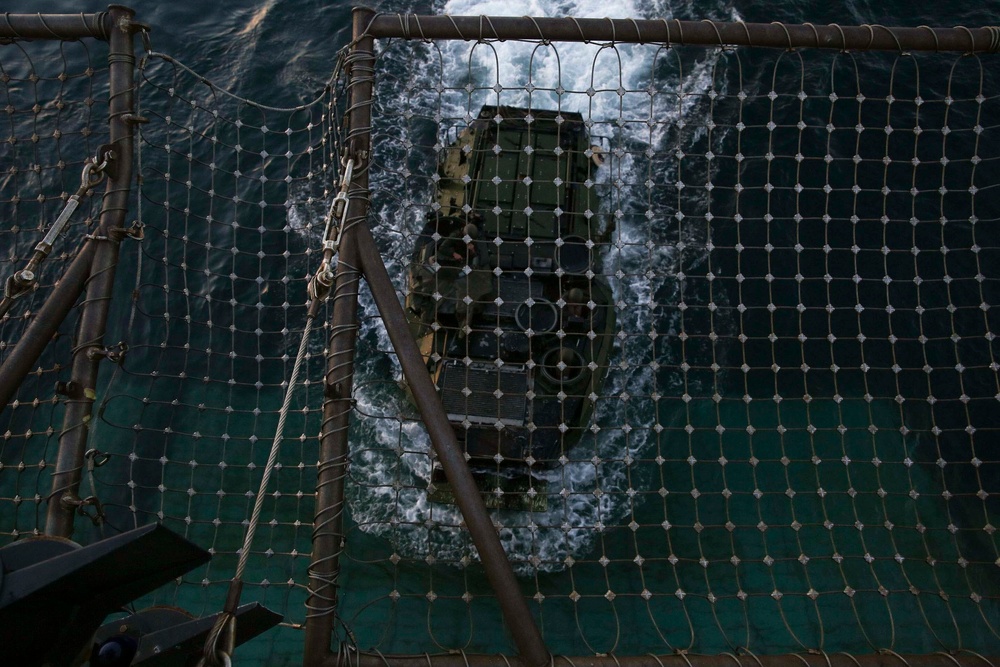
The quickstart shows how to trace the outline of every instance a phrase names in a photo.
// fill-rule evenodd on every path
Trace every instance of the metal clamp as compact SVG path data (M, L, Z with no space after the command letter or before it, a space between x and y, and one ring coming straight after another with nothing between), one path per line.
M54 388L54 392L59 395L69 398L79 398L83 393L78 382L72 381L56 381Z
M98 497L93 495L82 499L71 495L67 493L60 498L60 503L66 507L75 508L77 514L89 518L95 526L99 526L104 523L105 515L103 505ZM88 506L94 508L93 514L87 511Z
M137 220L131 226L125 230L125 235L133 239L140 241L144 239L144 223Z
M125 342L121 342L116 345L109 347L94 347L88 350L87 354L90 359L107 358L108 360L120 365L124 360L128 351L128 346Z
M324 259L321 264L315 276L309 282L307 286L307 292L309 299L313 301L326 299L331 289L335 279L336 269L336 261Z

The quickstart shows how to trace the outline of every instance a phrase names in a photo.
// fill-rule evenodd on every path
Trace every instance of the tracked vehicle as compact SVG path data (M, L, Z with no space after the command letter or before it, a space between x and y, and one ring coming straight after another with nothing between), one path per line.
M416 339L488 505L533 509L544 506L544 484L530 475L561 460L589 428L607 368L615 324L611 287L601 273L600 238L608 233L597 214L594 176L603 152L592 143L582 116L576 113L486 106L446 149L437 172L437 196L416 244L408 272L407 314L412 335ZM432 499L448 502L450 490L437 470L431 483Z

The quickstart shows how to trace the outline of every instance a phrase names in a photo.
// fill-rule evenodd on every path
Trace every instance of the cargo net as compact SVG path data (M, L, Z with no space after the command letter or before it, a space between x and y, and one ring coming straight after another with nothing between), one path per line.
M221 611L239 556L279 418L282 401L305 324L306 285L309 272L319 263L318 241L336 177L332 170L325 82L301 93L301 106L279 109L252 102L222 89L168 56L146 53L137 73L139 111L147 120L137 141L139 187L131 215L141 226L143 239L123 250L116 293L120 310L113 314L107 341L124 340L129 348L122 365L110 369L99 400L92 446L100 450L83 483L92 477L104 511L104 530L111 533L158 521L212 553L212 561L135 605L164 604L179 606L200 617ZM301 633L292 630L304 621L313 510L322 383L299 383L285 426L281 454L272 475L244 577L243 602L258 601L285 616L285 624L239 652L246 660L280 665L266 656L296 656L301 650ZM302 376L321 379L324 367L323 332L315 333Z
M994 653L999 638L1000 568L997 433L997 206L993 198L999 142L990 139L998 103L988 60L975 57L484 41L381 43L374 104L371 223L456 431L550 650L559 654L824 651L924 653L952 648ZM339 617L350 631L341 640L385 653L511 652L495 600L407 392L372 300L364 296L348 497L351 521L345 544Z
M998 377L994 351L998 212L987 190L995 186L997 103L989 58L507 42L501 43L381 43L375 94L370 222L512 561L551 651L562 654L823 651L925 653L949 648L996 653L1000 588L996 447ZM139 185L132 210L145 238L125 241L106 343L127 342L125 361L104 371L82 490L101 499L100 522L77 521L80 543L158 520L214 553L212 562L136 605L173 604L200 616L220 610L235 567L305 321L306 277L319 266L319 242L336 179L338 119L325 92L293 109L277 109L234 96L170 58L147 54L139 73ZM337 641L387 653L455 650L511 653L499 610L407 393L373 302L362 290L346 537L339 580ZM72 190L106 126L106 78L82 43L7 45L0 50L14 141L0 144L11 159L1 184L7 272L19 267ZM326 329L313 336L245 575L244 601L259 600L285 615L286 625L239 650L243 663L298 662L305 608ZM51 387L68 376L72 317L3 416L0 529L6 540L41 530L62 414ZM45 267L39 291L23 298L2 323L4 346L15 342L96 215L96 199L82 208Z
M98 148L107 141L107 50L104 44L77 42L16 42L0 46L0 171L0 291L8 279L26 267L35 249L65 207L70 196L78 192L85 161L98 153ZM72 316L62 327L0 417L0 544L39 532L44 527L47 498L51 487L50 477L57 452L63 411L54 386L68 380L74 325ZM92 196L83 198L62 235L55 241L50 255L36 272L37 288L24 291L0 319L0 361L5 360L11 349L19 341L54 284L73 259L98 220L104 183L97 186Z

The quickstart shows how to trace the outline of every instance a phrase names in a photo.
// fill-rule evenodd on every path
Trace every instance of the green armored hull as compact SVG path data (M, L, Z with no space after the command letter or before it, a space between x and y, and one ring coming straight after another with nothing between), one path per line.
M408 273L407 315L450 419L473 464L496 471L552 464L576 444L590 423L606 372L616 322L611 290L601 271L599 250L602 234L593 187L601 152L591 142L581 114L487 106L445 151L438 172L437 199L418 239Z

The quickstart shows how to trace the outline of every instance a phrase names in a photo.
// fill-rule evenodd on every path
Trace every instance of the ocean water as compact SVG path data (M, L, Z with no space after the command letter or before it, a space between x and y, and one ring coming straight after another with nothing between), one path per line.
M997 232L972 225L936 225L939 216L996 221L998 208L983 197L945 201L934 178L952 188L970 183L970 154L986 160L972 182L988 192L997 147L965 133L945 147L901 133L884 145L797 131L795 118L838 125L923 125L972 128L980 71L972 61L920 59L921 84L905 57L846 57L680 49L675 59L638 45L609 52L595 45L546 49L513 42L482 48L394 43L381 60L376 143L388 156L374 173L373 218L391 275L398 280L424 216L439 124L431 111L452 122L485 103L564 105L597 120L592 132L621 150L596 177L606 213L623 212L604 263L622 308L622 341L594 422L601 428L540 478L567 495L542 513L499 515L501 535L553 651L561 653L754 650L773 653L806 649L919 652L961 647L990 653L998 646L996 540L982 525L998 518L992 397L994 344L951 342L955 329L978 340L997 324L975 307L994 302ZM176 307L153 304L169 288L192 318L224 325L213 306L191 305L190 292L267 304L257 328L301 330L301 319L271 306L302 302L301 286L277 287L278 269L226 262L206 251L203 276L187 269L202 260L197 243L271 252L273 239L290 254L278 268L306 272L322 221L323 183L302 184L285 218L241 218L230 235L199 231L179 204L160 204L174 192L149 180L147 209L152 230L144 257L136 328L129 333L122 305L115 328L138 350L109 392L100 428L122 455L98 477L114 528L160 518L219 553L213 566L153 598L207 614L218 608L248 505L217 499L213 491L254 488L256 476L245 464L264 460L287 364L227 368L169 353L183 346L231 349L240 360L293 352L296 341L282 335L243 348L254 329L232 312L241 334L221 338L204 328L156 322ZM429 442L395 382L400 374L371 299L363 292L352 465L338 639L385 652L512 650L456 510L426 501ZM152 45L231 93L272 106L302 105L319 97L351 29L347 5L301 1L139 7L139 18L153 26ZM374 9L423 13L598 16L897 25L989 25L998 6L929 7L886 3L576 2L381 2ZM284 455L266 548L279 553L253 560L247 596L285 610L289 623L301 623L311 487L316 443L304 439ZM710 90L731 101L739 89L751 91L740 148L758 167L710 166L700 153L735 154L733 129L698 133L707 116L735 126L735 107L707 103ZM287 626L241 651L240 658L265 664L296 664L301 631ZM834 105L821 98L830 92L890 91L897 99L940 101L954 89L955 110L873 101ZM189 110L171 101L170 68L152 72L145 99L166 125ZM795 168L794 152L862 156L859 168ZM692 224L712 212L725 222L736 209L745 219L818 220L829 210L842 224ZM954 159L951 171L878 170L883 153L897 161ZM149 129L148 174L169 174L185 161L157 162L159 134ZM241 377L236 389L195 388L186 376ZM13 3L6 11L81 11L80 3ZM216 458L237 463L237 472L205 472L191 464ZM721 193L682 192L675 182L704 183L708 174ZM931 196L894 198L867 187L873 183L895 190L918 189ZM633 92L651 86L668 93L651 104L648 95L608 94L619 85ZM315 411L289 426L296 437L316 431ZM141 377L142 358L177 381ZM318 377L323 342L312 344L311 377ZM188 199L195 218L211 214L206 199ZM299 405L316 406L321 396L314 386L302 392ZM18 509L17 530L27 531L38 518ZM194 190L214 188L215 178L195 172ZM984 116L996 105L986 70ZM906 531L857 529L893 520ZM763 129L772 116L793 120L776 131ZM764 181L783 187L787 197L765 195ZM193 407L202 403L226 408L204 417ZM178 283L155 263L186 271ZM199 88L180 71L177 91ZM796 182L813 189L798 199L789 194ZM692 157L668 164L677 145ZM617 118L656 120L616 128ZM269 296L251 280L267 273ZM646 147L659 151L661 163L642 158ZM846 372L800 372L802 364ZM816 193L825 182L836 187L832 198ZM260 440L245 451L228 440ZM814 95L796 110L798 90ZM852 211L869 224L845 223ZM17 493L32 495L22 475Z

